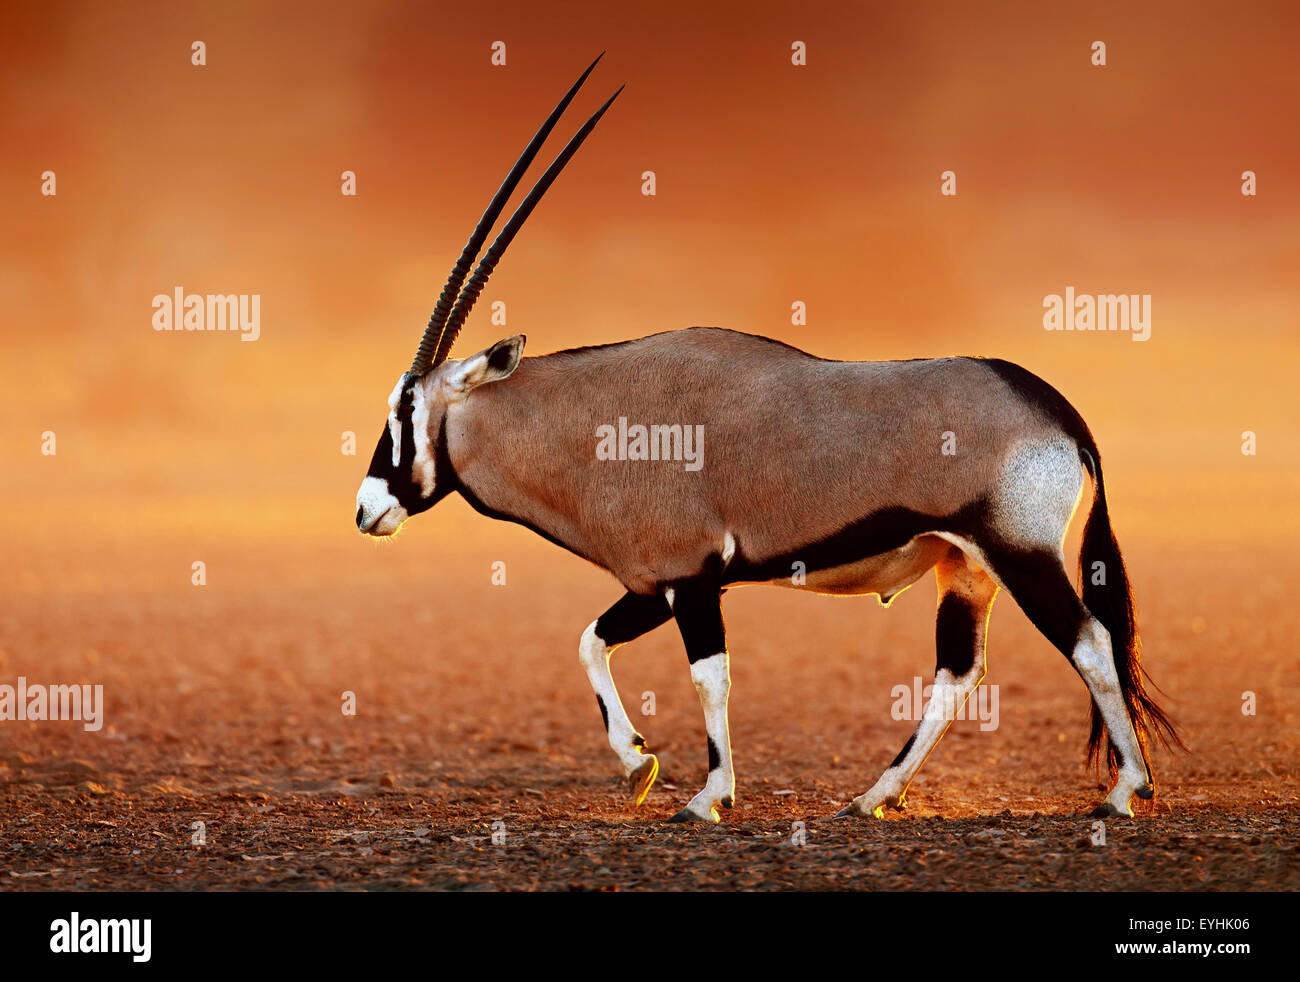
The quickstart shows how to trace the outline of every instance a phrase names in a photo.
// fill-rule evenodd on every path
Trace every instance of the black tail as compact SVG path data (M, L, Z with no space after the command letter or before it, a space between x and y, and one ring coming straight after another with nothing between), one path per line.
M1149 781L1153 783L1148 750L1150 738L1155 735L1166 745L1186 749L1171 720L1148 693L1145 684L1146 674L1141 664L1141 649L1131 589L1125 565L1110 523L1099 456L1094 445L1080 448L1080 457L1094 482L1094 500L1084 528L1080 553L1081 596L1085 605L1110 634L1113 657L1123 697L1137 735ZM1088 763L1099 762L1105 730L1100 711L1093 701L1088 749ZM1118 765L1118 754L1114 743L1108 740L1106 759L1108 770L1114 775Z

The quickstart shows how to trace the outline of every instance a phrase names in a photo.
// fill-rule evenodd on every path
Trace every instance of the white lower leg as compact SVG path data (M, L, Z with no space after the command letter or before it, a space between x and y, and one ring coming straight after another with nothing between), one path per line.
M978 685L984 673L982 662L963 676L955 677L946 669L939 670L936 674L931 696L927 704L922 718L903 752L883 773L871 789L854 799L845 812L882 817L885 806L894 807L900 806L910 782Z
M728 655L725 651L694 662L691 666L691 676L701 702L709 744L709 772L705 787L691 799L686 810L696 817L718 822L717 806L731 807L734 799L734 772L732 763L727 712L730 684Z
M1109 738L1118 749L1123 760L1115 784L1105 802L1118 814L1131 815L1130 801L1134 793L1147 787L1147 775L1143 757L1123 696L1114 662L1109 632L1097 621L1090 617L1082 626L1071 659L1078 669L1101 713Z
M623 765L625 775L630 775L645 763L646 757L642 749L644 740L631 724L613 681L609 665L611 650L596 632L596 622L592 622L582 636L579 649L579 658L603 710L609 743Z

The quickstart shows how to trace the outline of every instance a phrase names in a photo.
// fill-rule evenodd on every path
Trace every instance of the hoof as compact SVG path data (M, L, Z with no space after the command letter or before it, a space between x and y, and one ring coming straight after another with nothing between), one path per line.
M1121 810L1108 801L1104 801L1093 810L1087 817L1096 819L1115 818L1127 818L1132 817L1131 811Z
M720 803L723 808L730 810L733 808L734 802L732 796L728 795L721 799Z
M634 806L640 806L645 799L657 776L659 767L657 759L654 755L647 755L645 759L627 778L629 790L634 800Z
M719 820L715 817L705 817L693 812L688 808L684 808L676 814L666 821L669 823L681 823L694 822L715 823Z
M888 796L879 804L869 811L860 803L860 799L854 799L833 817L837 818L846 818L850 817L883 819L885 808L901 812L906 810L906 805L904 800L905 792L898 796Z
M865 811L859 806L856 801L851 802L833 816L835 819L858 818L862 819L877 818L883 818L883 805L877 807L873 812L869 813Z
M1145 783L1134 791L1138 797L1144 800L1149 800L1153 798L1155 793L1153 786L1148 783Z

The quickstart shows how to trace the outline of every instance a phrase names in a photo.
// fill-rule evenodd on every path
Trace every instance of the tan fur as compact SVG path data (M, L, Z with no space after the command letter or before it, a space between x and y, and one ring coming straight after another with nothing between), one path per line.
M817 359L770 340L720 329L696 328L604 347L523 359L511 376L475 389L446 410L448 455L462 483L487 506L545 530L640 593L697 573L730 532L751 561L785 554L882 508L901 507L940 516L993 491L1012 448L1059 433L978 362L957 358L893 362L836 362ZM639 424L701 424L705 427L704 464L698 473L670 461L601 461L596 457L597 427L622 417ZM946 430L956 434L956 456L940 453Z

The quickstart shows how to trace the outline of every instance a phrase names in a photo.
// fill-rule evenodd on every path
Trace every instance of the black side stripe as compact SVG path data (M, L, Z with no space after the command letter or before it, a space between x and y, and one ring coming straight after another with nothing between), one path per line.
M836 532L778 556L756 559L742 555L741 545L726 568L723 583L770 580L790 576L792 562L801 561L808 571L832 568L898 549L919 535L935 532L950 532L963 535L980 542L989 540L986 525L987 505L984 499L977 499L946 515L930 515L903 507L891 507L870 513L846 525Z

